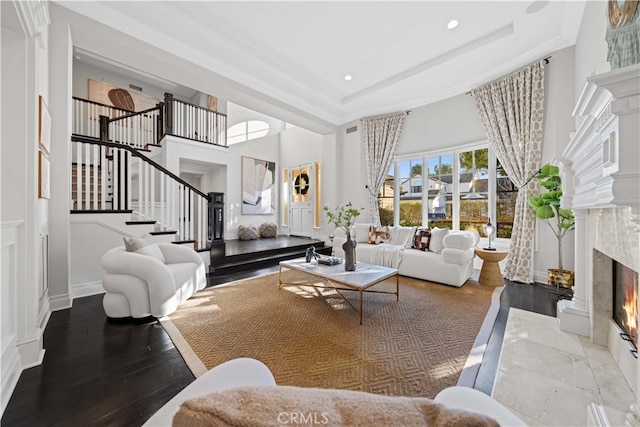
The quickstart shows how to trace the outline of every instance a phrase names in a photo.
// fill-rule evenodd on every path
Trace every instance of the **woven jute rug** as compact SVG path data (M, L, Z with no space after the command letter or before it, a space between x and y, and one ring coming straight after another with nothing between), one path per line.
M297 283L279 288L277 273L208 288L194 295L163 323L181 353L196 376L217 365L233 358L248 357L257 359L268 365L279 385L357 390L387 395L422 396L432 398L442 389L457 384L466 362L468 370L466 384L472 387L481 351L473 357L475 341L477 351L488 338L497 310L495 305L501 289L482 285L470 279L461 289L404 277L400 277L400 301L393 295L365 293L364 323L360 327L358 313L335 291L304 286L305 283L323 283L311 276L300 272L284 270L283 281ZM393 278L371 288L381 290L395 290L395 282ZM352 304L358 306L358 292L343 292ZM478 335L484 322L484 332ZM494 300L494 309L488 310Z

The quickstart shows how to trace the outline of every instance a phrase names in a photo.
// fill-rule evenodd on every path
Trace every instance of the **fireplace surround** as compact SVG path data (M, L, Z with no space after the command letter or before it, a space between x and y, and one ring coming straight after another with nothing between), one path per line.
M621 329L613 320L613 293L612 280L615 262L625 265L630 271L638 274L640 268L640 63L591 77L587 81L574 109L576 128L561 158L564 189L563 206L572 209L576 218L575 239L575 275L574 296L571 301L562 300L558 302L558 319L561 330L589 337L593 343L607 346L637 397L640 383L638 361L631 353L633 345L620 337ZM593 425L606 425L605 407L593 404L588 409ZM640 418L634 406L626 416Z

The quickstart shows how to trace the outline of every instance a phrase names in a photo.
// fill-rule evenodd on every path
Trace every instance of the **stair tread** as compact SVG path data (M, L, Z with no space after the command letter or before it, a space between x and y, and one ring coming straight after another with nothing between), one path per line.
M155 235L162 235L177 234L177 231L175 230L166 230L162 231L153 231L148 234Z
M131 221L126 221L126 224L129 225L135 225L154 224L158 221L152 220L129 220Z

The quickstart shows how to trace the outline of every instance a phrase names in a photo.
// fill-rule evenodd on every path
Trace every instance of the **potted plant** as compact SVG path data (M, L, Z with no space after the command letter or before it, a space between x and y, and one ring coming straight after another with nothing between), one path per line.
M354 208L351 202L350 202L345 205L341 205L334 211L330 210L326 204L323 208L327 215L328 223L332 224L337 228L342 228L345 232L347 240L342 246L345 253L345 270L350 271L355 271L355 252L356 242L351 239L351 229L355 222L356 218L360 215L361 209Z
M558 269L548 269L548 284L559 284L565 287L569 287L573 286L574 275L573 271L564 270L562 259L562 241L565 235L575 229L575 219L571 209L561 208L560 201L562 194L561 179L559 175L559 168L550 164L545 164L536 176L539 185L548 191L528 198L528 205L535 210L535 215L538 219L542 220L550 227L557 239L558 255Z

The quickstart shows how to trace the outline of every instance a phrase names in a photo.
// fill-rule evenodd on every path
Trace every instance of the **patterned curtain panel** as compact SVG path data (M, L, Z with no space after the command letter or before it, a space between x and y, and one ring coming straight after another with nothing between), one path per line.
M510 250L504 274L507 279L527 283L533 283L533 247L535 224L535 217L528 206L527 197L537 191L535 182L530 182L525 186L526 181L539 170L542 150L543 125L544 77L544 61L540 61L500 80L471 91L489 140L501 164L515 185L520 188L517 196Z
M380 189L384 183L390 165L395 155L396 150L404 124L406 113L402 112L380 117L364 118L362 126L363 128L362 133L367 171L367 183L369 190L369 205L370 219L372 224L379 226L380 224L377 196Z

